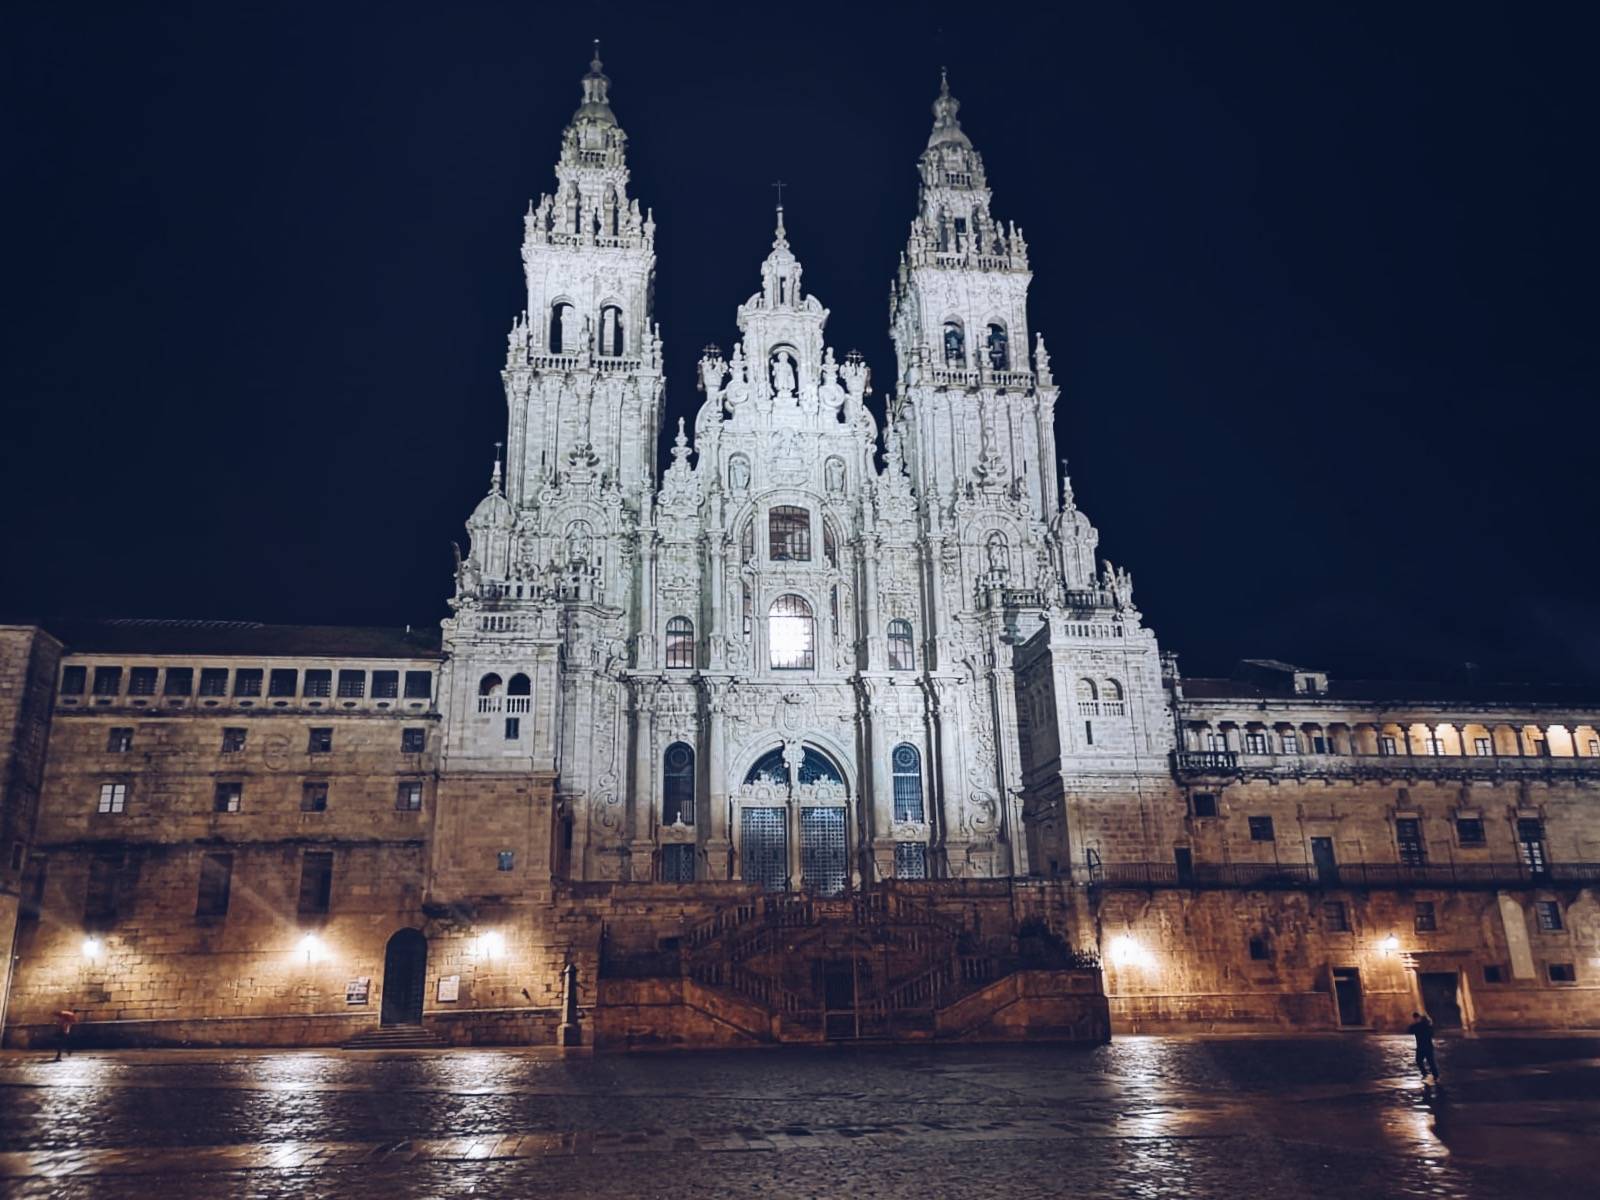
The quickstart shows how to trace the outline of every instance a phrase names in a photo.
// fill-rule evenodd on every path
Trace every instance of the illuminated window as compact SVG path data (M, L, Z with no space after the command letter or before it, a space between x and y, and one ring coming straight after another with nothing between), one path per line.
M310 669L305 672L303 694L304 698L325 698L331 696L332 682L332 674L330 669Z
M911 622L901 619L889 622L888 636L889 666L891 670L914 670L914 648Z
M805 599L797 595L789 594L776 598L769 610L769 662L772 669L815 669L814 635L814 621L811 607Z
M1283 752L1287 755L1297 755L1300 751L1298 736L1296 732L1290 731L1285 731L1282 735Z
M1432 756L1440 756L1444 754L1443 741L1433 734L1429 734L1424 739L1424 749L1426 754Z
M695 665L695 639L693 622L688 617L678 616L670 619L666 627L666 666L670 669L692 669Z
M1476 737L1474 740L1474 751L1476 756L1485 757L1493 756L1491 739L1487 737Z
M422 808L423 784L420 780L404 780L397 785L396 809L400 811L418 811Z
M216 782L214 790L214 811L220 813L238 813L242 806L242 782L235 781Z
M810 514L807 509L794 506L775 506L769 513L769 559L773 561L811 561L811 537Z
M1561 931L1564 927L1559 904L1553 901L1536 901L1534 905L1538 928L1541 932L1550 932Z
M1246 733L1246 752L1253 754L1268 754L1268 744L1266 734L1258 731Z
M1397 754L1398 748L1396 738L1392 735L1382 735L1379 740L1379 752L1381 755L1390 756Z
M366 676L364 671L358 670L340 670L338 674L338 697L347 699L362 698L365 693Z
M127 783L111 782L100 785L97 814L119 814L125 811L127 792Z

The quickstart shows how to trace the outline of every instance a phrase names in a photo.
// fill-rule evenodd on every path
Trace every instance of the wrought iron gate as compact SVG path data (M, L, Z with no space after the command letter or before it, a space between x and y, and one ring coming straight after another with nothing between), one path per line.
M743 807L741 811L741 877L746 882L758 883L768 891L784 891L788 884L787 810L779 807Z
M808 890L823 895L837 895L845 890L847 866L845 809L836 807L810 807L801 809L802 863L803 886Z

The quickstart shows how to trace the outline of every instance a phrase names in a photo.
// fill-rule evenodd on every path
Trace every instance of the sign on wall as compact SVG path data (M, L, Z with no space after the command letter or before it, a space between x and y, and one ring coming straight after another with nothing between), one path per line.
M459 975L452 975L448 976L441 976L438 981L437 998L439 1002L456 1002L459 997Z
M346 1000L347 1005L366 1005L369 1001L371 977L359 977L347 981Z

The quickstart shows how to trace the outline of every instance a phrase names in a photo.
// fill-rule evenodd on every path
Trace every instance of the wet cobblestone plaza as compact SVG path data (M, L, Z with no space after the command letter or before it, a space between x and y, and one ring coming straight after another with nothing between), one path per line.
M1408 1038L1209 1039L1120 1038L1107 1047L844 1049L610 1057L509 1050L365 1054L342 1052L86 1052L57 1064L36 1054L0 1056L0 1195L62 1197L424 1197L465 1195L634 1197L1241 1196L1533 1197L1590 1195L1600 1156L1600 1038L1458 1039L1441 1044L1442 1088L1424 1090L1411 1069Z

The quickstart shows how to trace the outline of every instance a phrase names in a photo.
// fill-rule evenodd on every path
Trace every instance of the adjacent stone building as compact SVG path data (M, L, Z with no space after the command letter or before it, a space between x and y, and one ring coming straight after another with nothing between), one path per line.
M657 472L666 383L653 299L655 222L630 189L626 144L597 58L562 139L556 190L529 207L522 248L528 300L507 341L507 449L470 519L442 637L380 630L134 621L0 628L4 786L0 937L15 944L6 1037L36 1040L64 1004L83 1012L85 1035L117 1042L333 1043L384 1028L459 1042L727 1043L831 1038L1104 1037L1109 1028L1393 1027L1424 1003L1442 1023L1487 1026L1599 1024L1600 705L1581 697L1349 682L1263 660L1229 680L1183 679L1135 608L1130 574L1103 562L1054 446L1056 392L1042 335L1028 327L1029 251L1020 229L996 215L983 163L942 84L890 308L898 364L880 428L867 364L826 344L827 307L807 290L781 211L728 353L709 346L699 363L700 410Z

